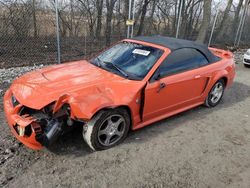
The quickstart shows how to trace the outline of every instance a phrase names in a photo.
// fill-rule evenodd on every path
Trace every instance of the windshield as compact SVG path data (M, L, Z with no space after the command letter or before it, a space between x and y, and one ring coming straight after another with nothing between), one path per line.
M112 47L101 54L97 57L91 60L91 62L105 69L116 73L122 76L130 79L141 80L143 79L162 54L162 50L155 48L134 43L128 42L124 42L117 44Z

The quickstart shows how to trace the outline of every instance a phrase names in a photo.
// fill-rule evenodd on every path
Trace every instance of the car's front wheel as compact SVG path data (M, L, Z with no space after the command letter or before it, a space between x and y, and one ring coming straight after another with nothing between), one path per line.
M104 110L96 114L89 122L84 125L83 130L83 137L86 142L90 147L91 149L96 150L101 150L108 149L122 142L126 137L128 133L130 125L130 120L129 115L126 109L120 108L116 109Z
M211 107L215 107L221 100L223 96L225 87L225 83L223 79L220 79L220 80L216 82L210 91L206 99L205 104L206 106Z

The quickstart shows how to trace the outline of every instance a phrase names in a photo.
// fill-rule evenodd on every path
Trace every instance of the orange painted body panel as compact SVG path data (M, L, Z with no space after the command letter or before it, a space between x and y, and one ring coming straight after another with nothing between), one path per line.
M132 127L133 130L143 127L151 123L191 108L204 103L206 96L216 81L224 76L227 80L227 87L232 84L235 74L233 58L231 53L221 50L210 48L211 51L222 58L220 61L200 68L170 76L161 79L153 82L149 82L151 77L161 63L171 52L169 49L155 44L127 39L126 41L134 42L145 45L161 49L164 53L155 64L143 80L139 81L125 79L117 75L97 67L84 60L75 62L51 66L28 73L15 80L4 96L4 108L8 123L14 135L23 143L27 146L34 149L40 149L42 146L35 139L34 131L29 138L19 136L13 127L16 124L25 127L34 120L19 116L17 107L12 107L11 98L13 94L20 103L19 108L23 105L38 110L55 101L54 110L55 113L64 103L69 104L71 108L71 118L87 121L92 118L95 113L104 108L114 108L120 106L125 106L129 108L131 113ZM141 92L145 87L145 98L143 114L140 114L141 100ZM166 87L159 92L160 83L165 83Z
M9 89L5 94L4 99L4 108L7 121L10 127L12 132L18 140L30 148L37 150L42 148L41 144L35 140L35 134L33 131L30 137L27 137L19 136L14 128L14 126L17 122L21 127L24 127L28 125L33 121L28 118L24 118L18 115L18 111L20 107L21 106L18 106L14 108L11 102L11 93Z

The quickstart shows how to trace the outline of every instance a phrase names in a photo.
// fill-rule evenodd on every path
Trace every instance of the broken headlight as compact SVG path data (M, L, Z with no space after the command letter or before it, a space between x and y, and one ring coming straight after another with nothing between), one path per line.
M17 106L19 103L13 94L11 98L13 107Z

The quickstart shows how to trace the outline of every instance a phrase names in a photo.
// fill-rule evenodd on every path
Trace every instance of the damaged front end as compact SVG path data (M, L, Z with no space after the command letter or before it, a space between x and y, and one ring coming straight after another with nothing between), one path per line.
M74 122L70 115L70 106L66 104L61 105L60 108L55 111L55 107L59 108L58 107L57 103L54 102L50 104L39 110L32 109L21 104L17 101L13 95L9 89L4 96L4 107L9 126L10 126L13 133L17 138L19 140L24 144L29 147L33 149L40 149L44 146L47 147L57 140L58 137L64 133L69 131L71 129Z

